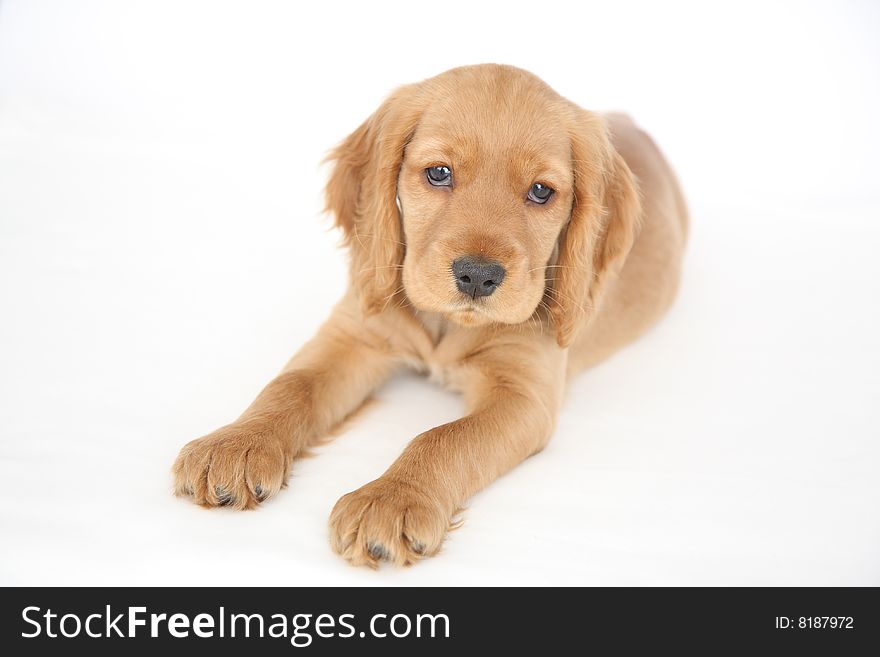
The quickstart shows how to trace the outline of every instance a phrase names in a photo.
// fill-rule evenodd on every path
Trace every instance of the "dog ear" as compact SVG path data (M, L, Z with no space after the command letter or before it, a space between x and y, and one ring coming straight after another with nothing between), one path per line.
M556 331L557 342L562 348L570 345L580 329L590 321L600 303L608 280L619 270L630 251L641 215L641 204L636 180L626 163L613 146L604 119L577 107L571 133L571 146L574 181L574 196L570 220L562 235L557 262L548 291L550 311Z
M383 102L379 109L330 153L326 160L333 162L333 169L325 189L326 209L334 214L336 226L342 228L351 256L350 283L357 292L365 314L371 314L382 311L401 289L401 269L405 250L397 201L398 178L405 148L416 128L421 112L418 105L414 85L399 89Z

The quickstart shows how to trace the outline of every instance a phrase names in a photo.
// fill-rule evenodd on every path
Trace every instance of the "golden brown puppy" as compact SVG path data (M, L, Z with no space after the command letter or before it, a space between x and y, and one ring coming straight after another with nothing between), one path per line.
M335 165L326 190L328 207L343 230L351 256L350 287L316 337L299 352L235 422L184 446L174 466L175 491L206 507L228 505L247 510L282 489L293 461L362 403L396 368L405 365L424 371L466 396L467 416L419 434L381 477L340 498L330 517L331 547L352 563L375 566L380 559L404 565L438 552L455 513L471 495L543 447L551 436L568 378L639 336L665 312L676 294L687 229L686 207L672 171L652 141L625 116L594 114L561 97L533 74L509 66L483 65L456 69L397 91L329 156Z

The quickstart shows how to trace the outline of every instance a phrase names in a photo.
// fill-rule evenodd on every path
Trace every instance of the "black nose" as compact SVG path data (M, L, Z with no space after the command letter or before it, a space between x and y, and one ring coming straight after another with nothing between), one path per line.
M473 298L491 295L502 282L506 274L504 267L496 262L467 256L455 260L452 265L452 269L458 289L463 293Z

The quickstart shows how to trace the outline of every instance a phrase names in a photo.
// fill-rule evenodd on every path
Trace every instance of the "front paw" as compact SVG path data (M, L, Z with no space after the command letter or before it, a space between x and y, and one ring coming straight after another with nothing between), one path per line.
M183 447L172 468L175 495L191 496L194 502L205 507L230 506L239 509L250 509L278 492L286 482L290 463L279 439L266 429L245 424L233 424L222 428L202 438L192 441Z
M423 558L437 553L447 532L452 528L451 515L429 495L404 482L380 478L342 497L335 506L330 517L330 541L334 550L354 565L366 565L375 569L382 560L399 565L409 565Z

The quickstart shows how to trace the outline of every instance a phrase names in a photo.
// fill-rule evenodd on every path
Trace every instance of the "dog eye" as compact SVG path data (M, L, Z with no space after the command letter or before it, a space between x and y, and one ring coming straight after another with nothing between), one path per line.
M432 166L424 170L429 183L435 186L447 186L451 185L452 179L452 170L447 166L442 165L438 166Z
M528 195L529 200L539 204L543 204L547 202L554 192L553 189L540 183L534 183L530 189Z

